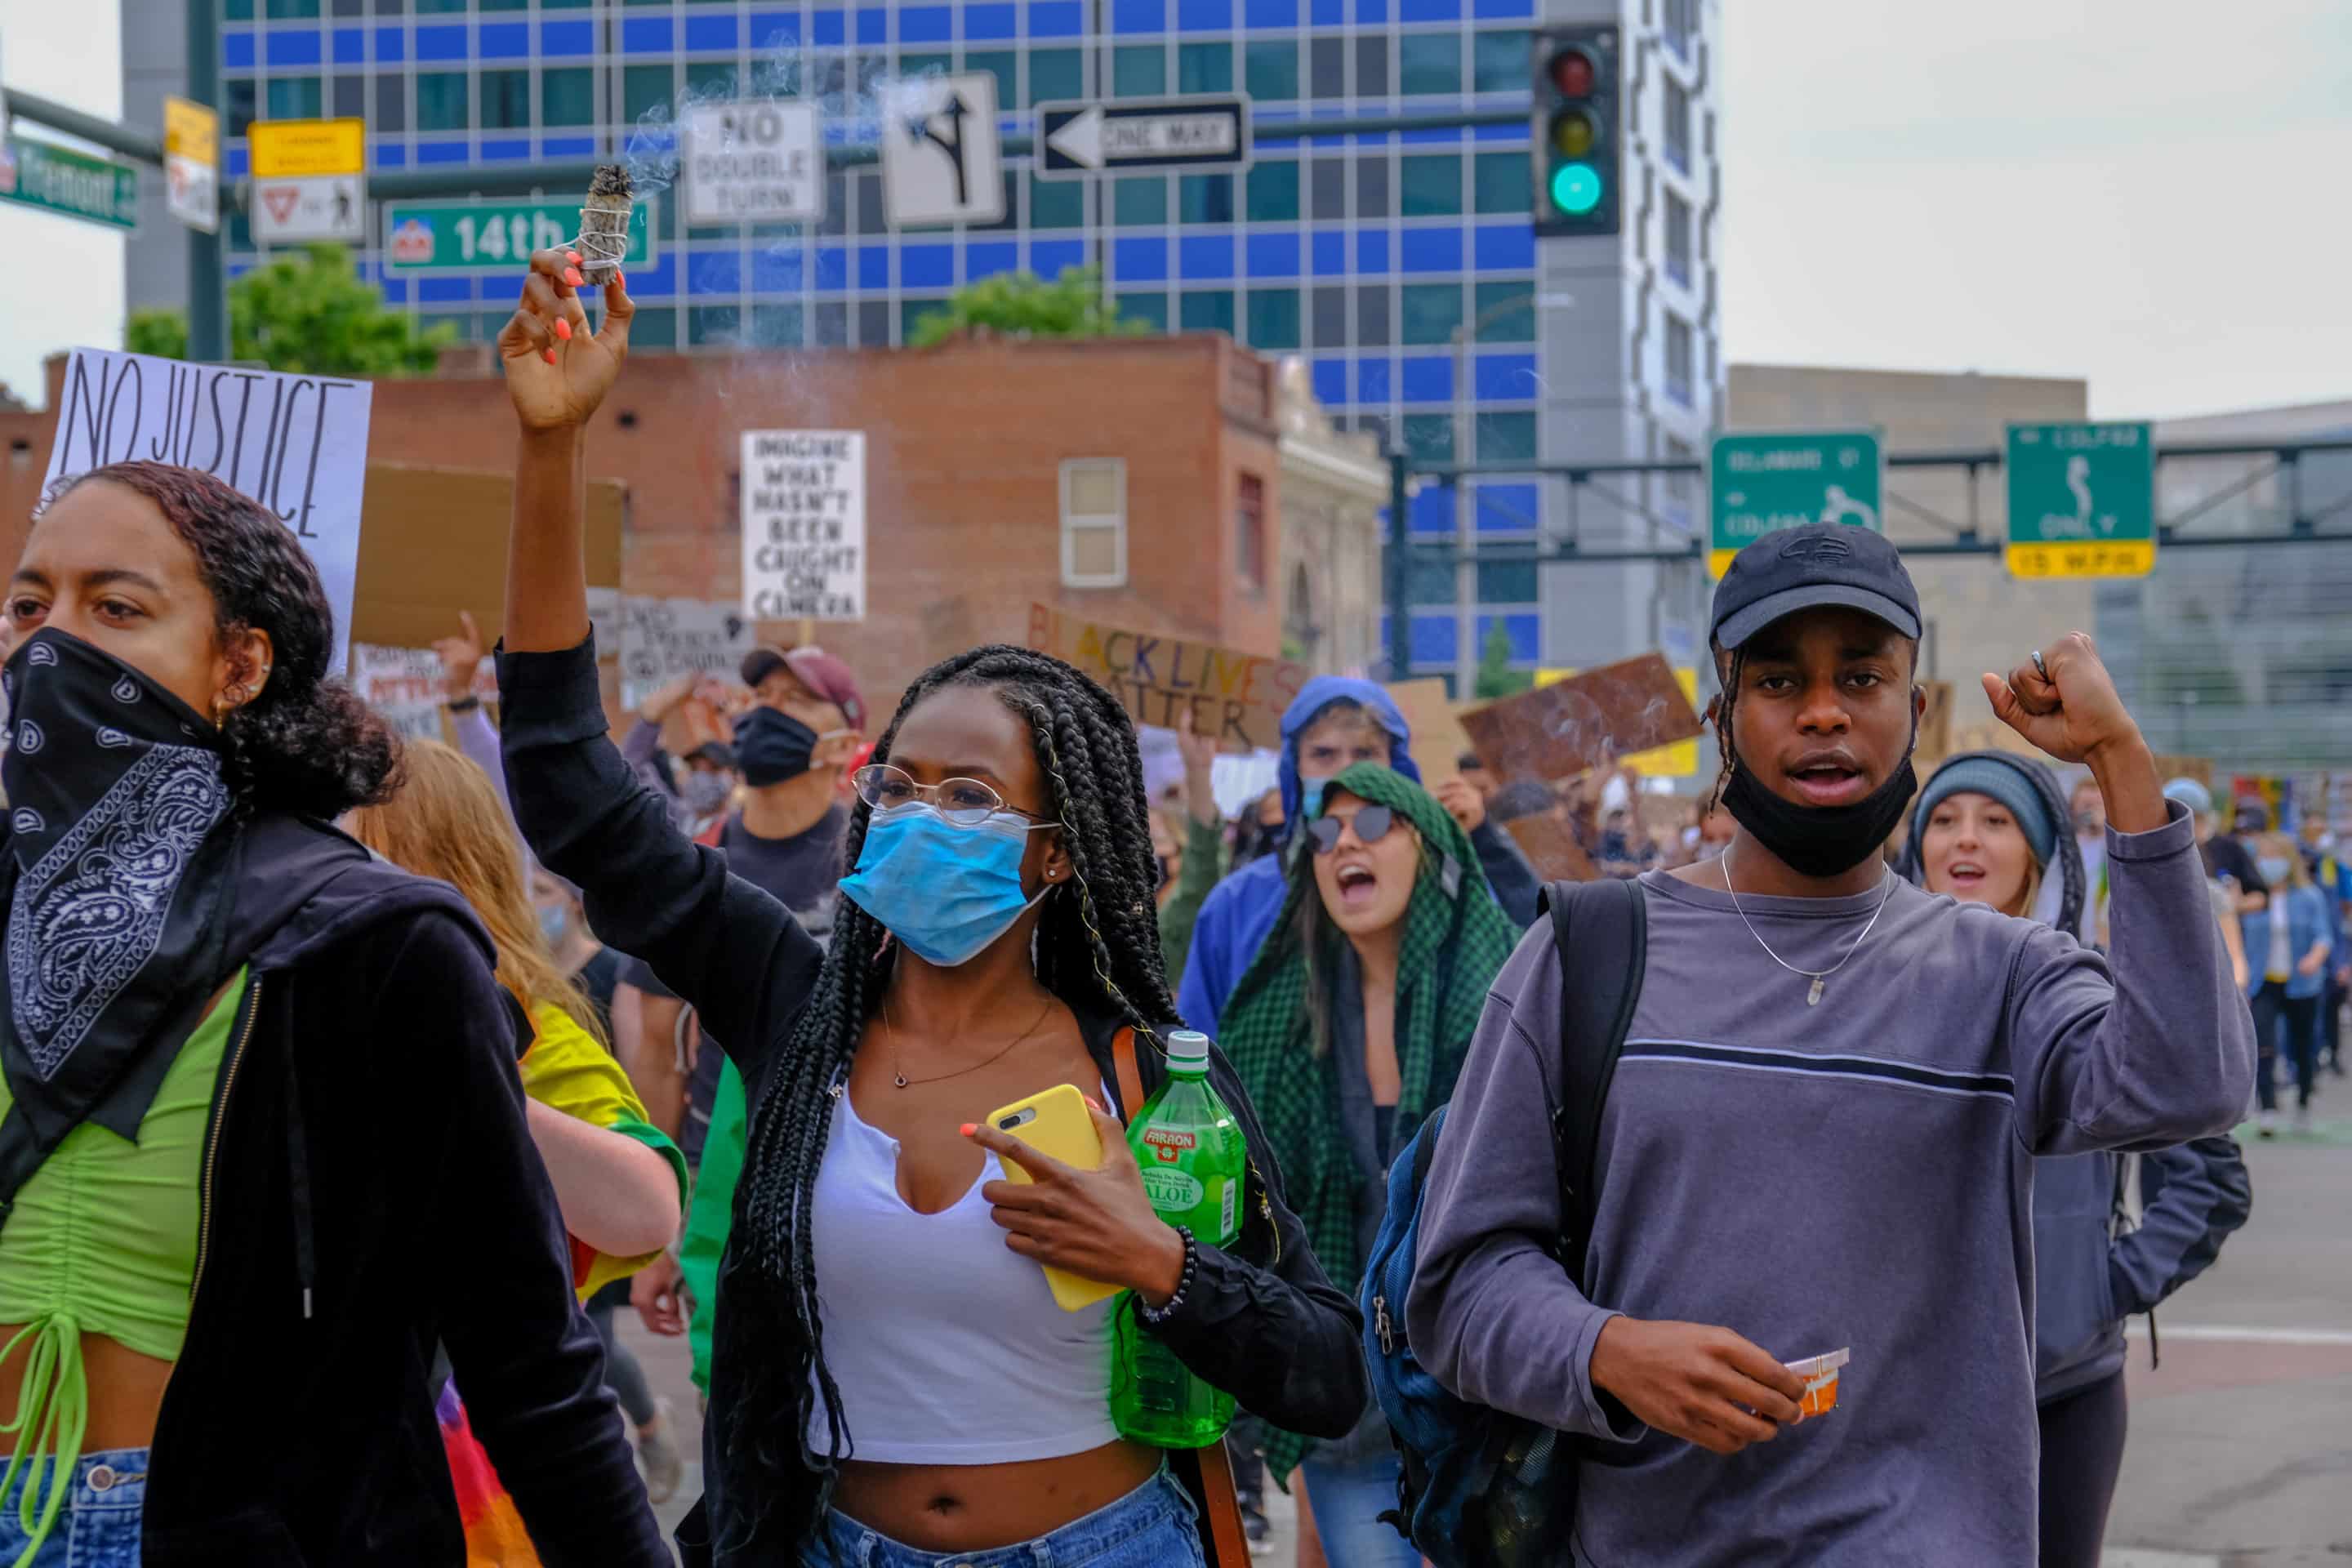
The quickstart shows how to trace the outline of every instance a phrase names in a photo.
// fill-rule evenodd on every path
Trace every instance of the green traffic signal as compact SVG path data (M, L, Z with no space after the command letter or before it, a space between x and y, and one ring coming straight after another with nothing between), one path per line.
M1549 184L1549 193L1554 207L1573 216L1588 214L1600 205L1602 195L1602 184L1600 174L1589 164L1579 161L1562 164L1552 173Z

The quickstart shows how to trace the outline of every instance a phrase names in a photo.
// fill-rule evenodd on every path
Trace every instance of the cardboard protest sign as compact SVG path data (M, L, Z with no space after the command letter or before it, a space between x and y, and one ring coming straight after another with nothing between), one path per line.
M1440 784L1459 775L1460 754L1472 749L1468 736L1455 715L1454 706L1442 679L1431 678L1391 683L1385 689L1402 714L1412 735L1411 752L1427 787L1433 790Z
M2211 758L2182 755L2159 755L2154 758L2158 777L2167 781L2184 777L2193 780L2211 793L2215 775L2214 763Z
M440 658L430 649L354 643L352 649L349 680L362 700L399 733L412 739L444 740L443 714L446 692ZM478 670L472 690L487 702L498 700L494 661L486 658Z
M1695 778L1698 768L1698 743L1694 738L1654 749L1633 752L1615 759L1619 764L1641 777L1675 778ZM1672 673L1696 710L1698 700L1697 671L1689 666L1675 666ZM1538 688L1555 684L1579 673L1575 668L1538 668L1534 680Z
M506 473L374 463L365 470L364 507L370 524L360 539L358 581L347 620L337 621L353 642L407 648L424 647L459 630L458 611L471 612L486 641L495 641L502 629L507 567L507 537L512 512L512 479ZM599 653L609 658L619 645L601 616L610 616L609 598L618 586L627 492L617 481L591 479L586 489L583 552Z
M1597 879L1601 873L1567 826L1550 813L1539 813L1513 819L1502 825L1535 868L1538 877L1546 882L1558 880L1586 881Z
M1463 713L1460 719L1476 751L1500 783L1528 778L1547 782L1569 778L1606 762L1695 738L1702 731L1698 714L1664 657L1654 652L1596 668Z
M687 675L715 674L733 683L742 658L755 646L754 627L734 604L689 599L625 595L620 602L620 642L623 699L625 707L635 708L658 689Z
M1952 754L1953 721L1955 692L1952 683L1941 681L1922 682L1927 702L1919 725L1914 766L1925 779L1934 763Z
M198 468L216 477L281 518L316 563L338 626L350 626L360 551L362 482L373 386L368 381L193 363L102 350L77 348L68 366L45 485L117 462L144 459ZM342 668L341 646L334 650L335 668Z
M1281 715L1308 678L1307 668L1296 662L1085 622L1034 603L1031 605L1027 646L1064 659L1112 690L1137 723L1173 728L1188 706L1197 733L1215 735L1225 747L1279 749Z

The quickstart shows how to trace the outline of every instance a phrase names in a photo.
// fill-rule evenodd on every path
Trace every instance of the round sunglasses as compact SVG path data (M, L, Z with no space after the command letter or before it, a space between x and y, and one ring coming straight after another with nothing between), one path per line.
M1335 851L1344 830L1352 822L1357 838L1368 847L1383 839L1396 824L1396 816L1391 807L1369 803L1349 819L1328 816L1319 817L1307 825L1317 855L1328 855Z

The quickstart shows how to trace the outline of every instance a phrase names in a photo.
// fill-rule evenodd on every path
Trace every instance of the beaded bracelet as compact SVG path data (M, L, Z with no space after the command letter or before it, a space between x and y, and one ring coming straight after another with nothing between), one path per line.
M1186 1226L1174 1227L1182 1239L1184 1250L1183 1263L1178 1287L1163 1307L1154 1308L1139 1296L1137 1305L1139 1317L1146 1325L1155 1328L1162 1327L1176 1318L1185 1302L1197 1270L1197 1244L1193 1233Z

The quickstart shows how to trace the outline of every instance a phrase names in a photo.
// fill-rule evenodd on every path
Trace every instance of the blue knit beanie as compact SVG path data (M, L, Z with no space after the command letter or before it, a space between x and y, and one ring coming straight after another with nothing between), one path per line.
M2046 868L2058 845L2060 830L2042 791L2025 770L2039 766L2028 759L2007 759L1981 753L1959 757L1938 769L1921 792L1913 816L1912 843L1919 842L1937 805L1955 794L1970 793L1987 796L2009 809L2040 865Z

